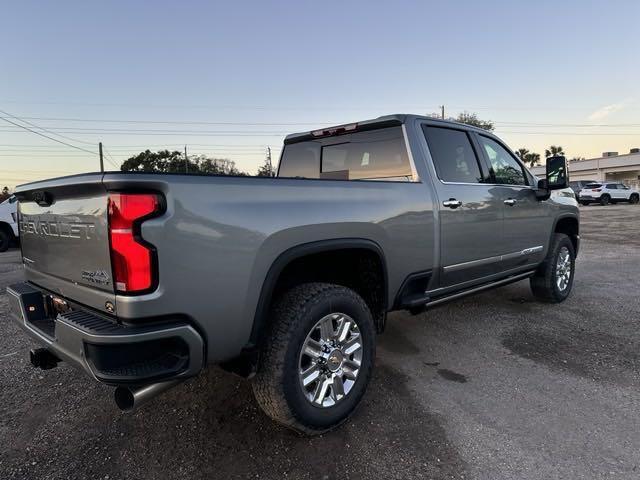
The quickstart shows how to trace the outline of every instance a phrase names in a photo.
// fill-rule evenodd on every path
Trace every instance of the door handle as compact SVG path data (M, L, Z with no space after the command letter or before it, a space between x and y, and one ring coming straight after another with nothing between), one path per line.
M509 206L514 206L517 202L517 200L515 199L507 199L506 201L505 199L503 203Z
M448 199L450 200L444 201L443 202L443 206L450 208L455 209L462 205L462 202L453 198Z

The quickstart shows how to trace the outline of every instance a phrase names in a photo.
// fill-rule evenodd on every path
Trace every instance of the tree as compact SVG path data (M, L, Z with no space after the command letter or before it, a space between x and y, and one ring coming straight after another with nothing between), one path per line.
M475 113L470 113L465 111L465 112L459 114L455 121L466 124L481 128L482 129L490 131L494 131L494 125L492 121L484 120L479 119Z
M235 166L235 162L225 159L210 158L205 155L197 155L193 156L186 161L182 152L164 150L157 152L153 152L147 150L127 159L121 166L121 171L127 171L159 173L202 173L214 175L246 175L246 173L239 171Z
M565 154L563 150L563 147L559 146L552 145L549 147L550 148L545 150L545 158L547 158L555 156L564 156Z
M531 152L526 154L524 158L522 159L524 163L530 165L528 166L532 167L539 163L540 159L540 154L539 154Z
M11 193L8 186L4 186L1 191L0 196L0 202L2 202L8 198L10 197Z
M276 172L270 160L266 159L263 165L259 167L257 174L258 177L275 177Z
M521 148L516 151L515 152L516 156L522 161L524 162L527 155L530 153L528 149L524 148Z
M128 159L121 165L121 171L153 172L172 173L185 172L185 161L182 153L178 151L163 150L158 152L152 152L148 149ZM191 161L187 168L192 167Z

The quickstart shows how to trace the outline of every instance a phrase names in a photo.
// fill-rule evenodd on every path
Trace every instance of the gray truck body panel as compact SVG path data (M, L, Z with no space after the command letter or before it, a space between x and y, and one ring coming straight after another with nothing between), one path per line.
M400 115L389 117L401 121L414 172L413 181L356 181L123 173L87 174L25 185L18 188L23 251L27 281L109 315L105 303L113 301L118 322L135 325L163 318L184 320L203 335L208 363L220 362L236 357L249 342L260 299L272 266L286 253L307 244L346 240L373 246L382 253L387 280L386 303L390 310L403 283L413 273L431 271L428 293L438 296L511 273L535 269L546 255L555 223L562 217L579 218L575 198L556 194L543 201L537 200L534 186L448 184L438 180L421 124L439 122L422 117ZM160 191L166 199L166 212L142 224L142 237L157 248L159 282L152 293L134 296L116 295L111 282L95 284L85 272L110 271L105 207L107 191ZM28 226L39 222L62 223L72 235L53 237ZM25 199L33 191L48 191L59 200L47 208ZM463 207L453 210L441 206L448 198L462 199ZM504 207L504 199L517 198L517 207Z

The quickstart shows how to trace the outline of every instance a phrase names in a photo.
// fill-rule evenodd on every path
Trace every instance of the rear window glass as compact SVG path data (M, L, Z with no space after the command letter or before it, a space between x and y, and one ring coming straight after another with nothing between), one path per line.
M601 188L602 186L601 184L595 183L589 183L591 184L587 184L584 188L591 189L597 188Z
M412 180L412 172L401 127L392 127L383 129L361 132L286 145L283 154L279 171L279 177L293 177L354 180Z

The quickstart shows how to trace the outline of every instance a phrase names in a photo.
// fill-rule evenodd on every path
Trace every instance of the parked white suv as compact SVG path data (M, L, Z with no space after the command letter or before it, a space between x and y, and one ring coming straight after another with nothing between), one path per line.
M621 183L611 182L594 182L584 186L580 192L578 197L580 204L585 205L596 202L602 205L606 205L610 203L625 202L636 204L640 201L640 193L636 190L629 187Z
M16 221L17 217L17 199L15 196L11 196L0 204L0 252L6 251L9 247L18 237L18 226Z

